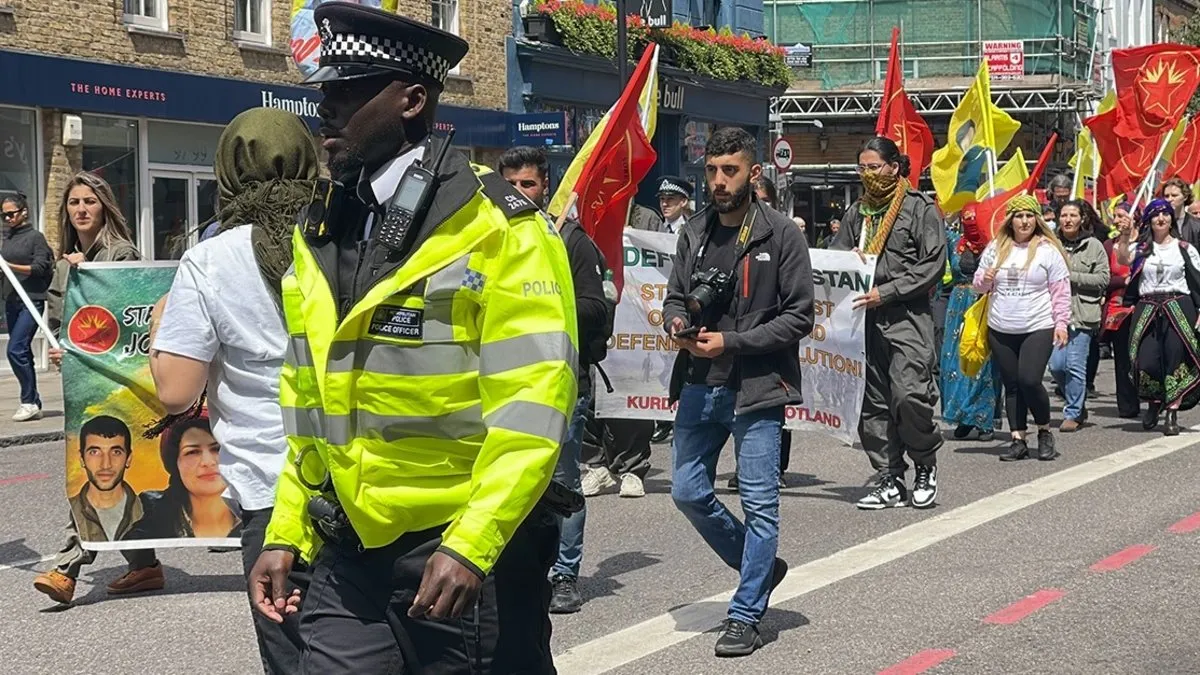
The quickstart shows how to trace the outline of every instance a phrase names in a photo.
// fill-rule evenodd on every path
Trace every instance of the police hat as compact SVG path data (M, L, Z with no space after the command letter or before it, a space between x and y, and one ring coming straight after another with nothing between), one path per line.
M676 176L661 176L657 190L657 194L676 194L688 198L692 197L692 189L689 182L684 178Z
M309 84L356 79L385 74L411 77L413 81L443 87L448 72L459 63L468 51L468 43L457 36L396 14L350 2L321 2L313 13L321 43L318 69L302 83Z

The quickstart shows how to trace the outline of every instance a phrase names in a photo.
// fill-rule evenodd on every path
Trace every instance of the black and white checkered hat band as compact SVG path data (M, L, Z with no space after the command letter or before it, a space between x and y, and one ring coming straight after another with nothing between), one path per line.
M660 185L658 191L659 193L674 192L686 196L690 195L690 190L687 188L669 180L664 180Z
M420 46L398 42L388 38L340 33L335 33L322 47L322 61L333 63L363 62L368 60L381 61L389 61L404 69L426 76L438 82L444 82L451 66L445 58Z

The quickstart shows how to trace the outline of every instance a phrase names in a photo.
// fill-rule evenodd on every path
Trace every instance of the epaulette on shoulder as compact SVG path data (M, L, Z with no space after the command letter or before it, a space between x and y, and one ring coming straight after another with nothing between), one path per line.
M482 185L482 192L493 203L500 208L507 218L511 219L524 213L537 212L538 207L506 181L497 173L493 171L480 172L477 168L476 175Z

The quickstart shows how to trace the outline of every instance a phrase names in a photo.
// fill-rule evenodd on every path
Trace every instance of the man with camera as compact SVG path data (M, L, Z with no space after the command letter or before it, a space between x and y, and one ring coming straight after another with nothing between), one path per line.
M757 627L767 607L769 595L785 576L788 565L776 556L779 532L779 455L784 406L802 402L798 343L814 326L814 292L808 247L802 233L784 216L753 198L752 185L763 171L756 160L757 140L743 129L728 126L713 133L706 147L705 170L712 205L690 218L680 235L664 308L667 329L681 347L671 379L671 402L679 401L675 422L672 498L723 562L740 572L740 582L729 607L728 617L715 649L717 656L745 656L763 645ZM740 521L714 496L715 467L720 451L733 434L745 522Z

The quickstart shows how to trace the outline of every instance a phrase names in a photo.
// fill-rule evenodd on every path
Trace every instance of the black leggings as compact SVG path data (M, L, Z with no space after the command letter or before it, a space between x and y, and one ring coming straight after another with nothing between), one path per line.
M1027 416L1031 411L1036 425L1045 427L1050 421L1050 401L1042 382L1053 347L1053 328L1027 334L1015 335L989 330L988 339L994 365L998 368L1004 384L1007 414L1011 432L1024 432L1027 428Z

